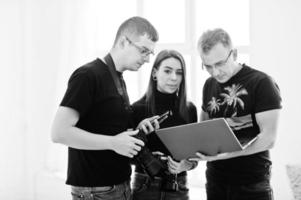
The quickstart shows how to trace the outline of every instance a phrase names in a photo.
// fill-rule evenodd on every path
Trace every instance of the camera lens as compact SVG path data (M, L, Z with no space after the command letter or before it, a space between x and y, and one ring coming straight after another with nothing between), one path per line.
M148 148L149 147L144 146L142 149L134 158L141 166L147 174L151 177L158 175L164 171L166 167L164 163L158 158L156 158ZM142 140L142 141L146 143L147 142L145 133L144 133L141 129L135 137Z

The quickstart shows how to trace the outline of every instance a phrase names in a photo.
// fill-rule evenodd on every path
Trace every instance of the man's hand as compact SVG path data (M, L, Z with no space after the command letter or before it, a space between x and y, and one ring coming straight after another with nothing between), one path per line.
M156 115L157 116L155 116L148 118L145 119L140 122L137 128L137 129L141 129L147 134L152 132L160 128L159 123L157 119L160 117Z
M139 130L134 130L136 131L126 131L119 134L111 138L113 139L111 141L112 145L112 149L117 153L121 155L126 156L132 158L136 155L137 155L140 150L141 150L142 146L144 146L144 142L134 137L133 136L138 133Z
M161 152L159 151L155 151L151 153L153 154L153 155L163 161L166 161L167 160L167 156Z
M231 152L225 153L221 153L214 156L207 156L201 153L197 152L196 154L198 158L191 158L188 160L193 161L206 161L210 162L211 161L220 160L227 159L232 157L232 153Z

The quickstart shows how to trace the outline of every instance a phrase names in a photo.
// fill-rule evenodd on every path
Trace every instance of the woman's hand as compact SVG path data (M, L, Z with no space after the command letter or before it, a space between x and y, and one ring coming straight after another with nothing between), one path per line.
M195 167L197 163L195 161L191 161L184 159L186 160L180 160L182 161L178 162L174 160L169 156L167 158L167 163L169 172L173 174L178 174L184 171L187 171Z

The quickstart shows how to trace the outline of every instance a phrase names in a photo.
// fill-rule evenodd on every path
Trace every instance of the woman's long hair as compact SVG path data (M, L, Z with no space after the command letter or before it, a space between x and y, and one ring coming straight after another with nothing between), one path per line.
M183 71L182 78L179 88L177 92L177 98L175 104L175 108L178 109L179 115L187 122L189 122L188 109L187 103L186 88L186 67L185 62L183 57L178 51L172 50L162 50L157 56L153 65L151 73L147 90L145 95L147 106L148 112L149 112L153 115L159 114L160 113L156 113L155 105L156 105L154 94L155 94L155 90L157 90L157 83L158 82L153 79L153 73L156 68L157 71L159 67L162 62L163 61L169 58L173 58L177 59L180 63Z

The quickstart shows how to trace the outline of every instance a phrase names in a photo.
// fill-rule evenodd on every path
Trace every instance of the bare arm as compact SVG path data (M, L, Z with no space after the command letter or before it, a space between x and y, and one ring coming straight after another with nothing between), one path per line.
M276 138L278 121L280 113L280 109L276 109L274 110L267 111L259 113L255 115L258 126L259 126L260 132L256 141L245 149L241 151L232 152L228 153L222 153L215 156L206 156L198 153L197 155L201 158L196 160L204 160L211 161L216 160L227 159L235 157L249 155L271 149L274 145Z
M79 128L75 126L79 119L79 113L75 110L71 108L67 107L59 107L53 122L52 126L51 135L52 141L56 143L60 143L76 149L93 150L112 150L120 154L125 156L132 157L137 154L137 150L138 152L144 144L142 141L131 136L138 133L135 131L126 131L114 136L110 136L98 134L94 134Z
M244 150L242 151L242 155L248 155L260 152L271 149L273 147L276 140L277 133L277 129L278 121L280 113L280 109L277 109L268 111L258 113L255 115L257 123L259 127L260 131L258 138L254 143Z

